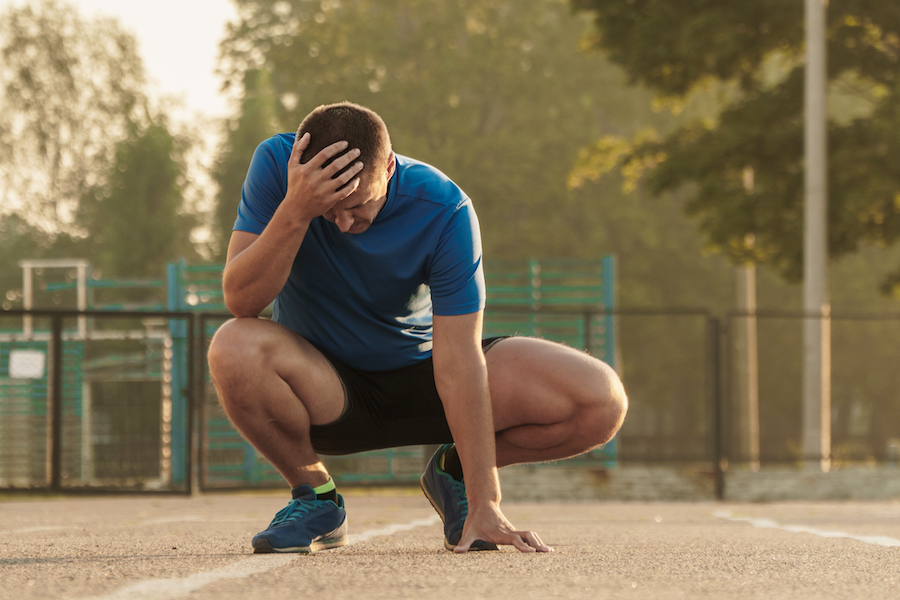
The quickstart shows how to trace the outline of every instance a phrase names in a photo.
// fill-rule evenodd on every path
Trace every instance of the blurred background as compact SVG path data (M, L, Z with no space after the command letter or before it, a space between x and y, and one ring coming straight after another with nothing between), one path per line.
M276 132L291 131L318 104L349 100L368 106L384 116L396 151L436 165L469 193L479 214L496 315L506 306L501 287L517 284L525 309L549 308L548 274L563 271L576 314L562 325L497 316L498 327L557 337L577 346L604 339L603 356L622 374L633 403L613 456L620 462L729 460L733 464L785 463L801 459L801 302L803 210L803 101L804 28L802 0L671 0L205 0L146 3L1 0L0 19L0 300L3 309L222 310L216 298L217 283L249 160L256 145ZM835 465L893 464L900 446L897 360L900 198L900 7L890 2L843 0L828 8L829 221L830 297L833 310L832 449ZM93 423L65 444L99 461L103 439L133 439L115 399L142 398L153 440L172 435L171 398L179 395L164 381L166 348L178 348L169 328L138 319L114 325L111 317L65 321L71 331L148 331L138 351L107 333L73 354L102 386L93 390ZM32 407L47 381L10 374L11 351L42 351L28 345L49 321L24 324L21 314L0 314L0 392L8 398L2 444L15 445L13 415L30 418L40 449L48 417ZM43 481L47 451L32 451L37 463L1 481ZM708 316L722 319L723 347L710 359ZM138 469L128 481L158 478L166 444L149 452L151 478ZM110 357L142 354L164 367L116 366ZM71 418L83 422L83 400L71 400ZM534 265L543 266L545 292L536 291ZM593 296L578 296L574 288L594 285ZM11 408L18 393L32 408ZM200 425L207 444L216 426ZM603 320L608 310L624 311L614 321ZM217 406L207 385L204 405ZM66 471L75 480L83 467Z

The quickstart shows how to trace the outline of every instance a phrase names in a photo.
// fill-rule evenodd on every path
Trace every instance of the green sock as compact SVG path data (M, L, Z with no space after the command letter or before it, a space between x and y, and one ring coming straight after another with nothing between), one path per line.
M317 498L317 500L330 500L337 504L338 502L338 496L336 490L336 486L332 478L330 476L329 479L326 483L314 488Z

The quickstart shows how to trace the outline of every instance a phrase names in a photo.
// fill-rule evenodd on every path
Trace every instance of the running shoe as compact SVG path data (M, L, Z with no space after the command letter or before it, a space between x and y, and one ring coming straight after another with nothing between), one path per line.
M343 546L348 543L347 520L343 499L339 494L337 503L330 500L317 500L313 487L302 485L292 489L293 500L286 507L277 513L267 529L254 536L252 542L254 553L302 553L307 554L322 550Z
M468 504L464 482L455 480L452 476L443 470L444 454L454 444L445 444L439 448L431 458L420 480L421 486L425 495L443 520L444 530L444 544L445 548L452 551L459 544L468 510ZM477 540L470 546L470 550L498 550L497 545L481 540Z

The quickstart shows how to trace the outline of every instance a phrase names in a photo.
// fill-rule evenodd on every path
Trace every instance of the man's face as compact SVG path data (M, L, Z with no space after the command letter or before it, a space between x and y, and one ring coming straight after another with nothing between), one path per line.
M359 188L343 200L338 203L323 215L329 221L335 224L342 233L357 234L363 233L371 226L380 210L385 206L388 187L388 183L393 172L395 163L393 153L391 153L388 166L384 171L373 175L363 181Z

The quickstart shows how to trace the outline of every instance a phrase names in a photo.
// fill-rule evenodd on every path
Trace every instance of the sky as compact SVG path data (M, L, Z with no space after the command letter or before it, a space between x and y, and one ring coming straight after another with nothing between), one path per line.
M64 0L76 6L83 17L92 17L100 15L117 17L124 28L131 31L138 40L139 50L153 88L157 93L175 96L181 99L190 113L199 112L210 118L223 117L227 114L226 99L218 93L220 83L214 74L219 42L224 35L226 22L237 16L230 0ZM0 0L0 10L10 5L21 5L31 0Z

